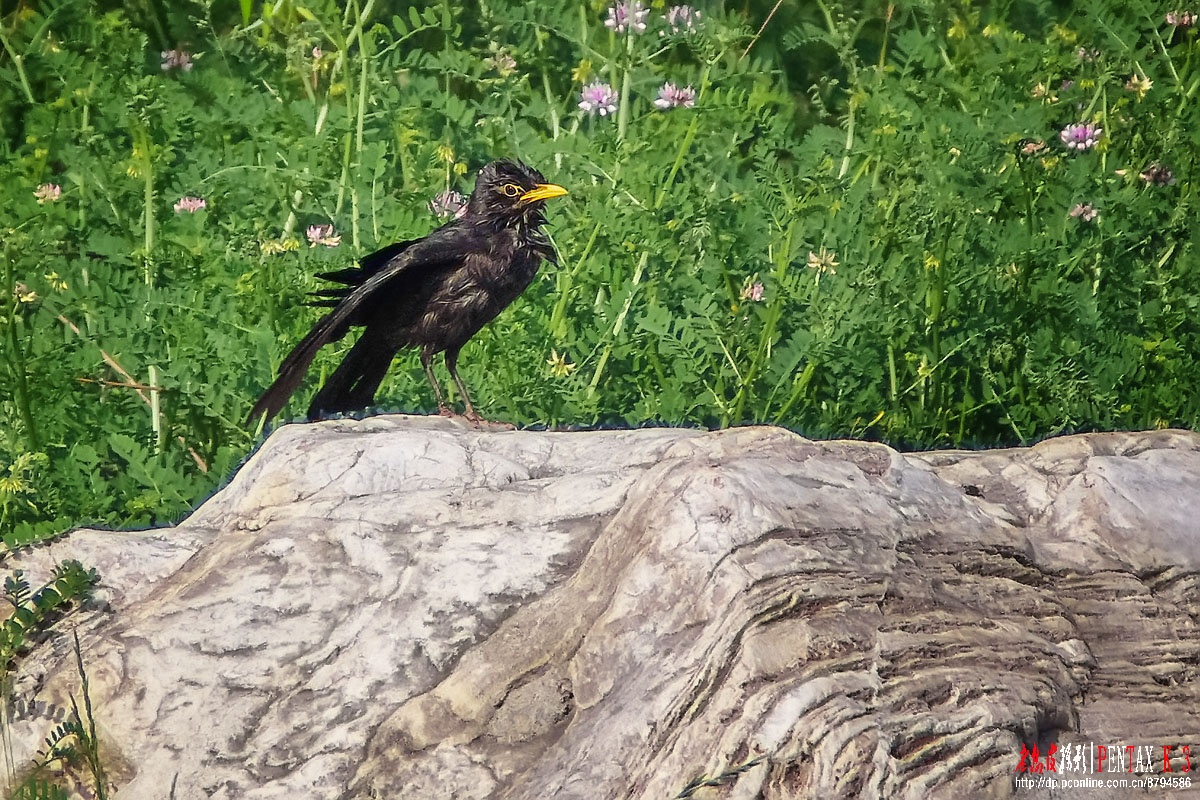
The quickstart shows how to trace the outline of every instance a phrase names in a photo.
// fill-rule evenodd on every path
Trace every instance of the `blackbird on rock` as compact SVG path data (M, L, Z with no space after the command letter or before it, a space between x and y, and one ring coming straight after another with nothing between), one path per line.
M361 259L356 266L317 276L343 285L316 292L314 305L332 308L281 363L278 377L252 408L247 422L274 417L296 390L320 348L345 336L352 327L362 327L364 332L316 394L308 410L308 420L369 407L395 355L403 348L418 348L424 372L435 393L440 414L452 415L433 371L433 356L444 352L445 365L462 396L468 421L480 421L457 369L458 356L465 343L528 288L543 260L556 263L555 251L543 230L545 200L567 194L563 187L546 182L541 173L520 162L501 159L482 168L464 213L422 238L392 244Z

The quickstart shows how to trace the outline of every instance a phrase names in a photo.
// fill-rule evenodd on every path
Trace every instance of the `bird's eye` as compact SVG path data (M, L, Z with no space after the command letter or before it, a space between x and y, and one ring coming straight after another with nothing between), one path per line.
M505 196L510 197L515 197L521 194L521 189L517 184L509 183L502 186L502 191Z

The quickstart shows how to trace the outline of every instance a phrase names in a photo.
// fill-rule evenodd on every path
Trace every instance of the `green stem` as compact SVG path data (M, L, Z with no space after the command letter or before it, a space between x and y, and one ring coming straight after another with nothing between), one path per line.
M648 260L648 251L643 250L640 258L636 266L632 282L632 287L615 322L611 336L602 354L588 389L588 398L593 397L613 348L622 330Z
M686 155L698 131L699 123L699 116L693 115L691 121L679 148L671 169L664 182L660 187L653 206L653 210L659 210L666 198L668 189L672 185ZM697 105L702 100L710 85L709 75L711 71L712 61L705 65L700 78L700 90L697 97Z
M32 105L36 104L23 64L23 57L15 52L10 43L8 38L5 36L2 28L0 28L0 43L13 61L22 87L28 102Z
M633 35L626 34L626 55L618 112L618 129L617 136L618 142L622 142L625 138L628 126L631 90Z
M558 299L552 312L550 327L557 341L561 341L566 336L565 311L575 275L580 271L596 241L603 223L597 222L580 257L573 268L568 272L559 274L564 276L558 290Z
M776 263L775 280L776 289L767 310L767 316L751 366L741 382L733 404L733 413L726 417L723 426L741 421L744 407L752 386L769 354L771 343L783 309L783 285L790 259L793 236L798 222L793 218L787 229L780 247L773 256Z
M14 378L14 392L19 414L26 429L32 451L41 450L40 438L34 419L30 400L24 355L16 329L16 311L20 301L16 294L11 256L5 252L5 281L0 289L8 294L9 298L6 326L9 332L10 346L9 366Z

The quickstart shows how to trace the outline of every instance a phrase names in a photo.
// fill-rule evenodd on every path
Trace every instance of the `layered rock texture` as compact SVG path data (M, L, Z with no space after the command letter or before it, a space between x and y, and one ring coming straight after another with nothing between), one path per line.
M1166 744L1178 776L1186 744L1200 768L1200 434L1172 431L1063 437L1023 450L902 454L878 444L810 441L783 430L758 426L714 433L673 429L566 433L481 431L452 420L386 416L282 427L226 487L177 527L136 533L82 530L16 559L33 577L45 577L55 561L75 557L104 575L94 606L66 618L19 666L11 731L18 760L29 757L80 687L66 630L79 630L95 713L117 799L449 798L670 800L696 779L744 767L718 787L695 787L695 798L837 798L1130 797L1130 789L1031 790L1013 784L1022 748L1078 745L1152 745L1157 775Z

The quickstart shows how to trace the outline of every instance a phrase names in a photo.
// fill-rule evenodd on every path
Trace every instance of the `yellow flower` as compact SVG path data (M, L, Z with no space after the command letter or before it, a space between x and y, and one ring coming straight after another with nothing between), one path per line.
M939 268L941 264L940 259L930 253L926 253L923 263L925 268L928 270L935 270Z
M550 369L550 373L555 377L561 378L568 376L577 368L576 364L567 362L565 354L560 354L555 350L552 349L551 356L546 362Z
M1078 34L1065 26L1061 24L1056 24L1053 29L1054 35L1067 44L1074 44L1078 38Z
M989 38L998 35L1001 31L1000 27L993 23L989 23L982 31L982 35Z
M451 164L455 161L455 154L453 148L447 144L441 144L436 149L436 155L439 161Z
M587 82L592 73L592 65L591 61L587 59L583 59L572 71L571 75L573 81L582 84Z
M947 33L947 37L953 39L955 38L962 39L966 38L968 30L964 21L960 18L956 17L954 22Z
M300 245L297 239L290 237L288 239L280 240L268 240L260 243L260 250L263 255L273 255L298 250Z
M26 284L18 282L14 287L14 294L20 303L30 304L36 302L38 298L36 291L30 289Z
M67 282L60 277L57 272L50 272L45 275L45 279L49 282L52 287L59 291L67 290L68 286Z

